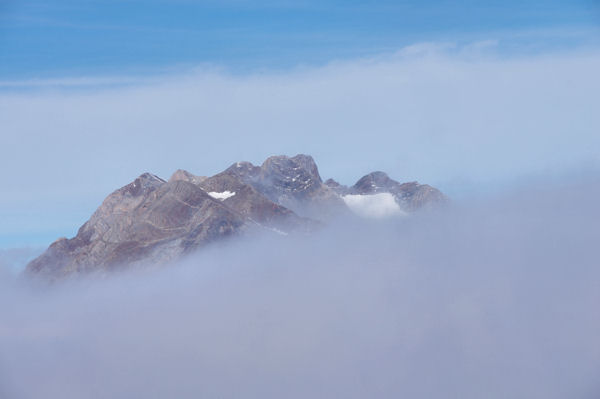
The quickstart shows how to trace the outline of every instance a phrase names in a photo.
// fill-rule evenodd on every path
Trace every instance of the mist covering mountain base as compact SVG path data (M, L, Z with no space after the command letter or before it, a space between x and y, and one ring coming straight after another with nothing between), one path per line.
M248 236L258 232L282 235L310 233L321 227L323 223L350 214L359 205L359 215L366 201L353 201L349 208L347 198L387 196L397 215L439 205L447 200L436 188L414 182L401 184L391 179L384 172L374 172L363 177L352 187L343 186L331 180L323 183L316 164L311 156L299 154L293 157L271 156L259 167L247 162L237 162L224 171L212 177L198 176L180 169L167 181L149 173L144 173L132 182L109 195L73 238L62 238L53 243L44 253L27 266L28 274L53 280L85 273L102 273L150 264L166 264L223 239L241 235ZM383 204L376 203L375 209Z
M476 202L456 204L441 210L398 219L340 219L309 235L284 236L266 233L222 241L193 254L170 268L128 269L99 279L94 275L52 286L3 278L0 282L0 398L199 398L474 398L597 398L600 393L600 312L600 272L598 257L600 179L547 186L532 185L513 194Z

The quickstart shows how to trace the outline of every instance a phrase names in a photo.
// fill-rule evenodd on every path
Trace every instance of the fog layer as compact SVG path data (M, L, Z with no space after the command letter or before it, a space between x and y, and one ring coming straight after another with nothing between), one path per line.
M600 179L527 189L487 202L454 205L442 212L380 221L363 220L341 223L307 238L261 238L218 245L170 268L129 273L101 280L93 278L45 287L3 277L0 288L0 397L14 398L396 398L593 398L600 394L600 270L598 266Z
M447 43L416 44L387 55L277 72L272 70L238 75L204 68L143 79L115 77L97 80L91 77L53 81L14 82L15 91L0 81L0 116L3 132L0 136L0 169L10 171L3 176L0 204L0 247L42 245L61 236L73 236L106 195L146 171L167 179L178 167L208 177L241 160L260 164L270 155L306 153L314 157L324 180L331 177L343 184L352 185L362 176L375 170L383 170L396 180L428 183L454 198L496 190L500 184L534 174L599 165L600 87L600 52L589 50L543 54L502 55L493 41L463 45Z

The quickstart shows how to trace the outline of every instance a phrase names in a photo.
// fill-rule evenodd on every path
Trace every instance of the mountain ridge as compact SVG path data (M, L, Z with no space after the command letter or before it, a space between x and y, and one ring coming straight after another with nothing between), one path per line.
M353 213L344 200L346 196L368 196L389 192L403 212L409 213L446 202L446 198L438 189L415 182L399 183L383 172L373 172L364 176L351 187L343 186L331 179L323 182L314 159L309 155L299 154L292 157L281 155L269 157L258 167L249 162L236 162L222 172L210 177L196 175L181 169L175 171L168 181L150 173L143 173L132 182L112 192L71 239L61 238L52 243L46 251L27 265L26 274L41 275L53 279L92 272L106 272L146 263L168 263L209 244L230 237L244 235L257 230L280 235L309 233L330 220Z

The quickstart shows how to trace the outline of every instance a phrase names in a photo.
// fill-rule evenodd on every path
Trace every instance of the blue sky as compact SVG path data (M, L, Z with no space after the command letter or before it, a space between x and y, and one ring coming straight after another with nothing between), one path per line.
M398 180L431 183L457 200L488 193L535 176L560 176L579 171L600 170L600 116L597 111L600 100L600 2L589 0L471 1L157 1L55 1L0 1L0 170L4 171L0 201L0 249L47 245L60 236L71 237L108 194L146 171L167 178L179 167L204 176L217 173L236 161L245 160L260 164L269 155L307 153L315 156L323 178L333 177L349 185L368 172L382 169Z
M346 59L393 51L404 46L423 41L446 41L467 42L487 39L491 36L501 40L505 51L543 51L550 48L595 44L599 38L589 32L597 29L600 18L597 0L529 0L481 1L473 0L401 1L334 1L330 0L268 1L223 0L219 1L161 0L96 1L90 0L18 1L5 0L0 7L0 76L6 79L69 75L129 73L154 73L158 70L204 63L214 64L234 70L286 68L300 64L320 64L335 59Z

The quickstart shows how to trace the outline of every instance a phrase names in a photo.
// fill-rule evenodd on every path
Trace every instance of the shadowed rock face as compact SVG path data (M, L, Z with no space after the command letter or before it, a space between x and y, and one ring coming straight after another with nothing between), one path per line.
M346 191L350 194L358 194L365 195L381 193L391 193L395 198L397 203L405 210L411 212L422 208L444 203L448 200L440 191L428 185L423 185L416 182L400 183L392 179L385 173L380 171L376 171L364 176L358 180L356 184Z
M224 172L218 174L203 181L198 186L210 194L217 195L220 193L229 193L229 196L221 201L225 205L251 221L263 226L275 228L284 232L291 232L299 230L309 230L318 225L315 221L300 217L291 210L272 201L260 192L255 189L252 185L245 183L240 176L233 173L229 169Z
M318 171L318 167L311 156L299 154L293 157L281 156L273 156L269 158L259 167L246 162L234 164L224 172L239 176L239 177L273 202L292 210L297 214L311 218L326 220L344 213L347 211L343 202L336 193L323 183Z
M344 196L342 195L346 195L350 193L350 189L346 186L341 184L333 179L330 178L324 182L324 184L339 195Z
M363 177L352 187L343 186L331 179L323 183L314 160L308 155L298 155L294 157L278 156L269 157L260 167L247 162L238 162L219 174L209 177L197 176L183 170L176 171L168 182L148 172L109 195L91 217L79 230L76 236L70 239L62 238L53 243L43 254L27 266L27 273L44 275L52 279L79 273L101 272L148 263L164 263L178 258L211 242L257 229L273 234L306 233L318 228L321 223L312 219L325 220L349 212L341 196L349 194L369 195L384 192L392 193L401 206L409 211L445 201L445 197L435 188L414 182L401 184L391 179L384 172L374 172Z

